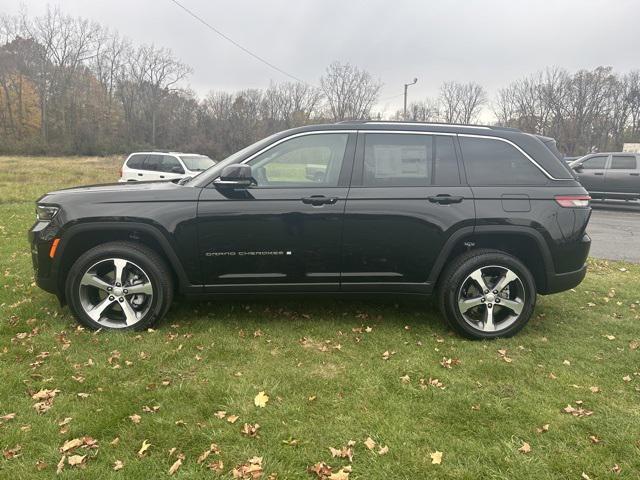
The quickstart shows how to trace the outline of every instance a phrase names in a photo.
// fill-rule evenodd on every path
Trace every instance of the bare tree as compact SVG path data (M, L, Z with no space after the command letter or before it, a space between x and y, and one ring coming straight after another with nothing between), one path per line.
M383 84L372 77L370 73L348 63L342 64L338 62L334 62L327 67L325 74L320 80L321 86L328 103L330 113L334 121L340 121L350 119L363 119L369 117L372 108L378 99Z
M458 123L469 124L477 121L479 115L482 108L486 102L486 94L484 88L480 85L474 82L463 84L455 82L445 82L441 87L439 101L441 105L441 113L443 121L447 123Z

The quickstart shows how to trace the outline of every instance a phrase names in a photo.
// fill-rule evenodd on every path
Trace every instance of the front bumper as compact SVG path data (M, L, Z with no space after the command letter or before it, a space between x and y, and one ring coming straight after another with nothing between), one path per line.
M58 232L58 228L51 223L37 221L28 232L28 238L30 246L35 279L37 285L44 290L50 293L60 296L59 288L57 278L55 274L54 263L53 259L49 256L53 242Z

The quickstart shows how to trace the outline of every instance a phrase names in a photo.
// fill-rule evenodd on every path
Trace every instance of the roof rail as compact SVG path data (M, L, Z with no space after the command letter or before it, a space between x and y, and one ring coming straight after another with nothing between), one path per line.
M336 122L336 124L362 124L383 125L387 124L392 125L414 125L418 126L422 125L426 126L445 127L454 127L486 130L487 129L518 132L522 131L516 128L500 126L460 124L456 124L440 122L427 122L407 121L385 120L343 120L345 121Z

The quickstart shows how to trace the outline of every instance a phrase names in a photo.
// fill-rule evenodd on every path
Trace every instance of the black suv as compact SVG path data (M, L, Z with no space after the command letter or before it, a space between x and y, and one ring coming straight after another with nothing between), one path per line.
M68 189L46 194L37 203L38 219L29 233L37 284L69 305L77 320L91 328L144 329L165 315L176 291L184 295L255 293L346 293L437 294L442 313L458 332L473 339L509 336L520 330L532 315L537 293L548 294L573 288L585 277L590 240L585 231L590 216L589 197L557 154L553 140L506 128L416 123L352 122L302 127L275 134L236 153L192 179L170 182L101 185Z

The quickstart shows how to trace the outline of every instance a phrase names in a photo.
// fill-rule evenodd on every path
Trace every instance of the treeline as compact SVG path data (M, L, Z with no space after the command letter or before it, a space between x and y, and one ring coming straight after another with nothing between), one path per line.
M58 9L49 9L41 16L0 16L0 153L106 154L151 148L194 151L220 158L273 132L304 124L376 117L381 118L373 109L379 101L382 84L369 73L349 64L330 64L316 86L295 82L273 83L267 88L230 92L213 91L201 100L194 92L182 87L191 72L191 68L178 60L168 49L145 45L135 45L118 34L88 20L66 16ZM490 102L483 87L475 83L444 82L437 98L411 103L406 111L408 120L459 123L476 123L483 112L493 111L500 124L555 137L566 154L579 154L594 149L619 149L623 141L640 141L640 72L618 75L609 68L599 67L592 71L582 71L572 74L560 69L551 69L516 82L499 91L494 101ZM390 115L393 119L405 119L403 111Z

